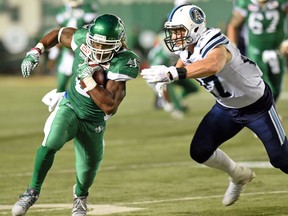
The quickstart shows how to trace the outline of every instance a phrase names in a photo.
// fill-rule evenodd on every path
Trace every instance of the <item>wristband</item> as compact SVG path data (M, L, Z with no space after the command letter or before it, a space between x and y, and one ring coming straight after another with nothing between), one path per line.
M83 79L83 81L86 86L84 90L86 91L86 92L91 90L96 87L97 83L95 81L92 77L87 77Z
M177 69L179 79L185 79L187 74L187 69L183 67L184 68L176 68L176 71Z
M58 43L61 43L60 38L61 40L61 35L63 31L66 27L63 27L59 30L58 35Z
M168 71L167 75L170 81L174 80L173 81L180 79L179 78L178 72L176 67L172 66L171 66L168 68L169 72Z
M42 53L40 49L36 47L34 47L30 50L32 51L36 50L34 51L38 52L39 55L43 54Z
M40 50L40 56L45 50L45 48L43 44L42 43L38 43L35 47L35 48Z

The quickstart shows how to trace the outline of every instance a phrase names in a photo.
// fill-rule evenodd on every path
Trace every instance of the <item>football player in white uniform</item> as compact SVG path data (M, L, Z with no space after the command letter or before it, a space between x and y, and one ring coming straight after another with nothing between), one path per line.
M141 74L148 83L157 83L158 87L179 79L183 79L194 78L208 91L215 97L216 102L212 109L207 113L198 127L192 140L190 150L191 158L197 162L213 168L218 169L228 174L230 178L230 183L223 199L223 205L229 206L238 200L243 186L251 181L255 176L254 172L247 167L243 167L236 163L227 155L222 151L218 147L241 131L245 127L251 129L259 138L263 143L265 147L272 165L285 173L288 173L288 144L286 136L275 109L273 97L270 89L261 77L262 73L257 65L246 57L241 55L239 51L219 29L211 28L206 28L206 16L202 9L194 5L188 4L174 8L170 14L168 20L164 26L166 34L165 42L170 51L174 52L179 56L179 60L175 66L168 67L161 65L142 70Z

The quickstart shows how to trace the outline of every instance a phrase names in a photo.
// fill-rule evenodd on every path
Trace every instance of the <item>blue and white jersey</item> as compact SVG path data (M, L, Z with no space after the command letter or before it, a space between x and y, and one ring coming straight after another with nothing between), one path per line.
M229 108L241 108L252 104L258 100L264 94L265 84L261 77L262 73L258 66L252 61L246 57L241 55L238 49L230 43L227 37L221 33L220 29L216 29L212 28L207 30L200 38L196 44L194 50L194 52L189 54L187 50L175 52L181 59L184 63L186 65L190 64L199 60L205 59L209 52L219 45L224 45L231 54L232 56L231 60L227 63L222 70L215 75L195 79L208 91L213 94L217 101L222 105Z

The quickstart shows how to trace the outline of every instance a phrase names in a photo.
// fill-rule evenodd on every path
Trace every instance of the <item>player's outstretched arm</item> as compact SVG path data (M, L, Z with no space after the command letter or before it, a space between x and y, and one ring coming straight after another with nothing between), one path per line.
M28 52L27 52L25 57L22 62L21 66L21 70L23 77L29 77L32 71L36 68L39 63L40 57L41 55L44 51L53 47L59 43L63 46L68 47L66 48L71 48L71 44L73 33L77 30L73 28L60 28L62 29L57 29L53 30L44 36L35 47L34 47Z

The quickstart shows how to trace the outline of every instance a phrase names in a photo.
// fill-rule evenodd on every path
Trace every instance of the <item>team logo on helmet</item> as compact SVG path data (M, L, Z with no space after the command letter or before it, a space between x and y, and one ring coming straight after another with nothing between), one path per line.
M191 8L190 11L190 16L193 22L197 24L201 24L204 20L204 16L203 12L199 9L194 7L195 8Z

